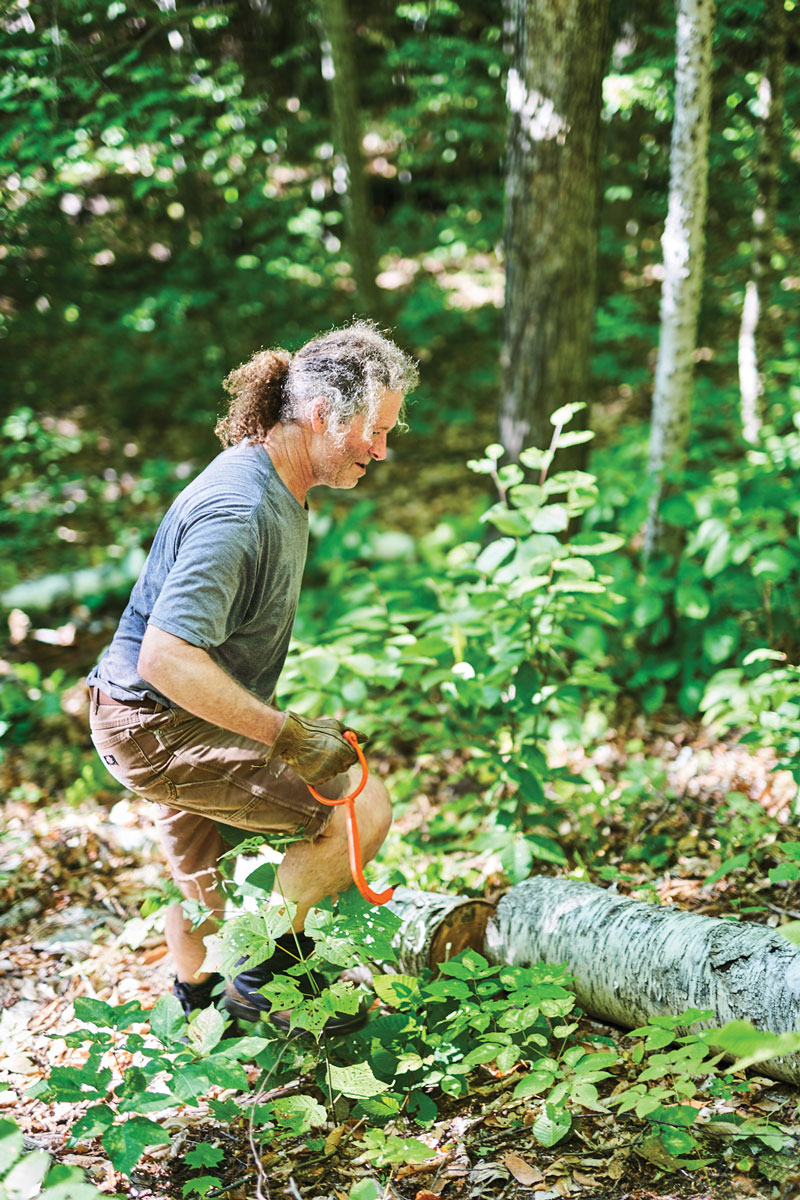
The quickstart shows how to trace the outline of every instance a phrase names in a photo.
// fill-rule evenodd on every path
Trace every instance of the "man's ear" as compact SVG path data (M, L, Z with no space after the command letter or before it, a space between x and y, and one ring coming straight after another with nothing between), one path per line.
M318 396L312 402L309 410L311 426L314 433L320 433L324 432L327 426L330 409L330 405L328 399L324 396Z

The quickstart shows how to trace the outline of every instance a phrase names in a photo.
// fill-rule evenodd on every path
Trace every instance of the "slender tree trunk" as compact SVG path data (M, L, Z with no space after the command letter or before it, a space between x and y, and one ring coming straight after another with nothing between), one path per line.
M758 99L760 110L760 141L757 174L757 194L752 223L752 274L746 286L739 335L739 370L742 432L745 440L752 445L758 443L762 421L760 399L763 390L759 371L760 331L759 326L770 269L770 263L775 231L784 104L786 45L786 19L784 0L769 0L766 11L765 34L767 40L765 69L758 87Z
M715 1027L734 1019L747 1019L758 1028L773 1033L792 1031L800 1025L800 950L778 932L763 926L717 919L637 901L585 883L566 879L538 877L514 887L501 900L487 930L486 951L491 961L525 965L542 961L566 965L572 976L579 1005L589 1013L628 1028L640 1026L655 1016L678 1015L692 1007L713 1010L715 1016L706 1026ZM800 1054L759 1064L759 1071L790 1082L800 1083Z
M565 403L588 399L590 347L596 289L602 84L608 49L608 0L509 0L515 50L506 93L509 115L507 162L505 246L506 284L499 438L514 459L525 446L548 447L551 437L550 414Z
M375 314L380 311L381 299L376 283L377 263L374 245L374 226L360 139L360 118L351 30L345 0L320 0L323 34L322 73L330 84L334 146L340 158L340 170L334 173L334 188L343 195L347 241L360 308L363 312Z
M702 283L708 166L708 137L711 95L712 44L714 0L678 0L676 47L675 117L672 129L668 215L662 240L664 268L660 322L660 342L655 377L648 471L655 482L645 534L645 557L661 551L676 553L674 532L661 520L660 507L666 493L666 474L684 464L689 438L689 412L698 316Z

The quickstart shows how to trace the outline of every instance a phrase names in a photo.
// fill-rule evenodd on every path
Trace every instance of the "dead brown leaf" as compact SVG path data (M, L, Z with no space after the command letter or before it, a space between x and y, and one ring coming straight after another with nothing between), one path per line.
M346 1129L346 1125L339 1125L332 1130L327 1136L325 1140L323 1152L326 1157L332 1155L337 1149Z
M543 1181L544 1177L541 1171L513 1152L507 1152L502 1159L505 1166L517 1181L526 1186L530 1186Z

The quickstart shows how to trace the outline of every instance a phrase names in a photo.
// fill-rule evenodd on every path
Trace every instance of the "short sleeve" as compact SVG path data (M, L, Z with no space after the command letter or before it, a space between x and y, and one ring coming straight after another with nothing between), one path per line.
M159 628L203 649L217 647L227 640L245 620L257 570L258 551L252 525L239 515L223 512L202 516L182 531L172 564L150 614L149 621Z

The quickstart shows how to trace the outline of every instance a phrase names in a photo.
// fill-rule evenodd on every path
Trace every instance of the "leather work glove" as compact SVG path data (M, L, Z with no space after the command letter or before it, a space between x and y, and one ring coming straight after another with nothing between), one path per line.
M355 750L342 734L349 728L334 718L323 718L311 720L287 710L285 721L267 757L267 762L279 755L307 784L318 785L346 770L358 760ZM353 729L359 742L363 744L366 740L365 736Z

